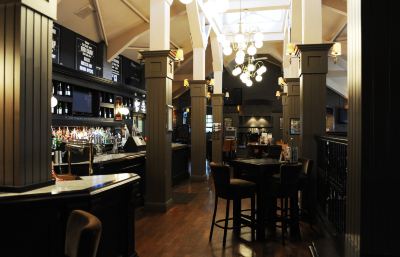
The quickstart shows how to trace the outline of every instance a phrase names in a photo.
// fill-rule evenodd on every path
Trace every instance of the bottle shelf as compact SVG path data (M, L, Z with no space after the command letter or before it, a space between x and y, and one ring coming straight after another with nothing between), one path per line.
M114 108L114 104L112 103L100 103L100 107L111 108L113 109Z
M54 95L55 98L59 101L63 102L67 102L72 103L72 96L58 95Z

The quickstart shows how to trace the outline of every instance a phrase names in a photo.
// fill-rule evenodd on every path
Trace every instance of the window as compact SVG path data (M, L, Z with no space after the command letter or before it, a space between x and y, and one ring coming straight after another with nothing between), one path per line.
M206 133L208 132L212 132L212 128L213 122L212 115L206 115Z

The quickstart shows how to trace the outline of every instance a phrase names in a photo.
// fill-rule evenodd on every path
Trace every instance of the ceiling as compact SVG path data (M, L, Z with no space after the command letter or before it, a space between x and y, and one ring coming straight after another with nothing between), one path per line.
M149 24L150 0L58 0L58 23L96 42L103 41L108 45L108 58L120 54L137 61L138 57L138 51L147 50L149 46ZM207 15L213 15L216 26L226 35L235 34L239 29L239 21L243 22L243 30L250 27L263 33L264 43L262 48L258 49L257 53L271 56L280 63L282 59L285 23L290 7L290 0L229 0L229 9L223 14L216 13L213 5L207 5L207 1L203 0ZM327 79L328 85L338 92L346 96L347 88L343 88L343 83L346 79L347 69L346 54L347 32L346 28L347 16L346 8L347 0L322 0L323 7L322 12L323 40L326 42L341 41L343 54L340 58L340 66L332 63L329 67L334 69L334 74ZM171 7L171 20L170 43L171 49L182 48L185 54L185 59L176 69L174 84L174 91L178 90L183 86L182 82L184 78L192 79L192 49L190 29L185 5L175 0ZM206 74L212 73L212 56L209 42L206 53ZM233 55L224 58L224 66L228 68L232 65ZM341 89L336 90L335 87L342 87Z

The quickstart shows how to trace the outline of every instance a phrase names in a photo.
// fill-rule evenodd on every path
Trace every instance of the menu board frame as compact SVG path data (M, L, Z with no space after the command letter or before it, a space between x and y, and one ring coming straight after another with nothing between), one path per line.
M121 82L122 76L121 72L122 70L122 60L121 56L118 55L118 56L114 58L111 62L111 71L112 75L111 80L114 82ZM118 61L118 63L114 62L117 61ZM117 65L117 69L115 68Z
M75 50L76 48L75 64L76 70L87 73L92 75L97 76L97 68L96 70L97 62L97 46L93 43L92 43L87 40L77 36L76 39L76 45ZM84 53L81 51L81 47L82 43L91 47L92 48L85 51L88 51ZM84 64L88 64L82 66L83 68L81 69L81 61L84 61L83 65ZM87 71L92 69L92 73ZM85 58L90 58L90 60L84 59ZM79 55L83 56L82 57L81 59Z
M57 64L61 63L59 62L60 58L60 43L61 31L60 27L53 25L52 36L52 62ZM53 58L53 50L54 49L56 58ZM57 31L56 32L54 35L53 30ZM55 41L55 45L54 43Z

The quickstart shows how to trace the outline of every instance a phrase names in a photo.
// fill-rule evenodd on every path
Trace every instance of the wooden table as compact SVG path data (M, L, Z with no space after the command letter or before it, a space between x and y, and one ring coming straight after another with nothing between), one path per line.
M268 228L273 234L275 231L275 227L276 205L274 196L270 189L272 175L279 172L279 168L282 163L278 160L265 158L263 159L236 159L231 162L234 168L234 177L240 178L252 181L257 184L257 194L256 227L256 236L257 240L265 240L265 229ZM240 212L241 206L239 202L234 203L234 217L240 217ZM298 221L291 230L291 234L299 232ZM236 229L233 234L240 235L240 229ZM238 225L241 221L236 219L234 221L234 225Z

